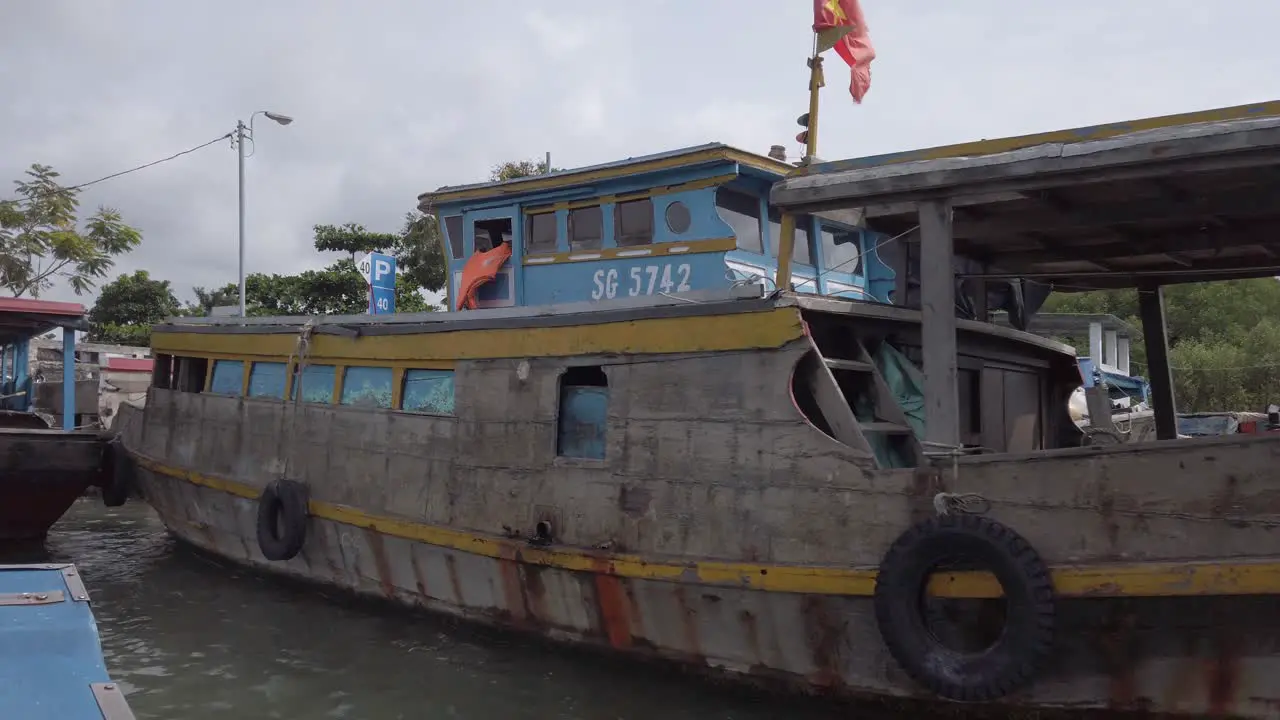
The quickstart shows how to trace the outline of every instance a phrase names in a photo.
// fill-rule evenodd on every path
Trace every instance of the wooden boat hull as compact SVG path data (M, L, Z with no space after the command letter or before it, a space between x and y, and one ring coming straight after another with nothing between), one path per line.
M41 540L50 528L90 486L101 483L106 471L103 461L104 439L96 433L70 433L48 429L0 428L0 540L11 541Z
M937 701L899 668L881 641L870 596L875 575L839 568L633 555L589 547L539 547L521 538L504 538L500 527L487 532L384 512L353 492L319 486L312 502L306 542L299 555L283 563L264 559L256 540L257 496L274 464L273 439L225 428L188 435L183 431L195 416L238 418L242 427L271 427L283 418L249 402L230 398L160 396L149 399L146 420L138 408L124 408L119 419L142 493L176 537L223 557L269 571L484 623L513 628L565 642L600 647L754 682L849 698L873 697ZM1109 597L1105 578L1059 602L1057 643L1050 666L1029 690L1004 698L1001 707L1280 717L1280 700L1271 681L1280 671L1279 601L1269 595L1196 595L1156 597ZM227 471L215 473L175 461L175 456L211 458L210 451L224 458ZM256 474L228 448L236 447L259 454ZM424 494L399 499L410 505L430 505L447 499ZM500 497L454 498L455 502L501 503ZM222 411L194 407L202 402L228 406ZM361 479L352 476L346 488L367 487ZM850 527L845 537L857 544L858 530ZM620 498L621 510L640 500Z

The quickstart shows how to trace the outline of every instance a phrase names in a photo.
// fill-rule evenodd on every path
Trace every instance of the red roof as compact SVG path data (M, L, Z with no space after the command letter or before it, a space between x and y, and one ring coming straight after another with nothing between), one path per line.
M47 301L25 298L0 298L0 313L7 312L74 316L78 317L87 314L84 306L78 303Z
M151 372L153 369L153 359L147 358L132 358L110 357L107 360L106 369L111 371L134 372Z

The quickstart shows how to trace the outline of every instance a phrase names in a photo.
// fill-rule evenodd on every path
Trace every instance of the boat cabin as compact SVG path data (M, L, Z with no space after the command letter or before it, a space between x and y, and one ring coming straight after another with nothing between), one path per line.
M419 197L421 209L439 218L450 275L447 293L450 311L462 309L461 287L468 258L507 243L511 254L476 293L474 308L553 305L727 289L736 284L760 281L773 290L777 264L781 216L766 200L772 186L794 168L787 163L720 144L709 144L616 162L499 182L443 188ZM812 294L889 302L895 289L895 273L878 255L879 235L861 228L859 213L815 213L800 217L791 261L793 290Z

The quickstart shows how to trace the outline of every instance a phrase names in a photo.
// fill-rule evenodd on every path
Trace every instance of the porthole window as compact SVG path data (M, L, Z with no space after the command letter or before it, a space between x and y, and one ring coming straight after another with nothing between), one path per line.
M668 229L675 234L682 234L688 231L691 225L691 215L686 205L681 202L677 201L669 204L666 209L665 215L665 219Z

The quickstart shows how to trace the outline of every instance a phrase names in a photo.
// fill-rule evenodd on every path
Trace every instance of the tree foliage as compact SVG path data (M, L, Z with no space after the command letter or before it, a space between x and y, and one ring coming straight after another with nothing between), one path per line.
M1178 412L1222 410L1263 411L1269 403L1280 403L1280 282L1272 278L1168 286L1164 290L1167 331ZM1136 290L1052 294L1040 312L1108 313L1125 320L1141 332ZM1130 349L1134 374L1147 374L1146 354L1139 335ZM1088 346L1088 338L1063 338L1085 353Z
M494 182L501 182L520 178L546 174L550 172L561 172L560 168L549 168L546 159L538 161L530 160L508 161L495 166L491 171L490 179Z
M78 190L61 186L56 180L61 176L49 166L34 164L26 172L27 179L15 181L18 199L0 202L0 288L18 297L28 294L37 298L60 278L66 280L76 294L80 295L92 289L98 279L105 278L114 264L114 258L135 248L141 241L140 232L124 223L118 211L105 207L99 208L80 229Z
M311 270L294 275L254 273L246 276L246 312L254 316L334 314L356 314L368 312L367 283L356 267L356 255L371 252L383 252L397 256L396 312L421 312L435 309L421 296L420 289L438 290L443 286L446 275L435 223L426 217L410 215L401 233L374 233L355 223L340 226L318 225L314 227L314 244L317 250L346 253L348 257L341 258L322 270ZM197 300L188 311L205 315L214 306L238 304L238 288L234 283L212 290L195 288ZM426 230L416 227L415 222L432 229Z
M139 270L130 275L121 275L103 286L98 298L89 313L90 328L89 337L90 341L143 346L148 346L152 326L180 312L180 303L172 291L169 280L152 279L146 270Z

